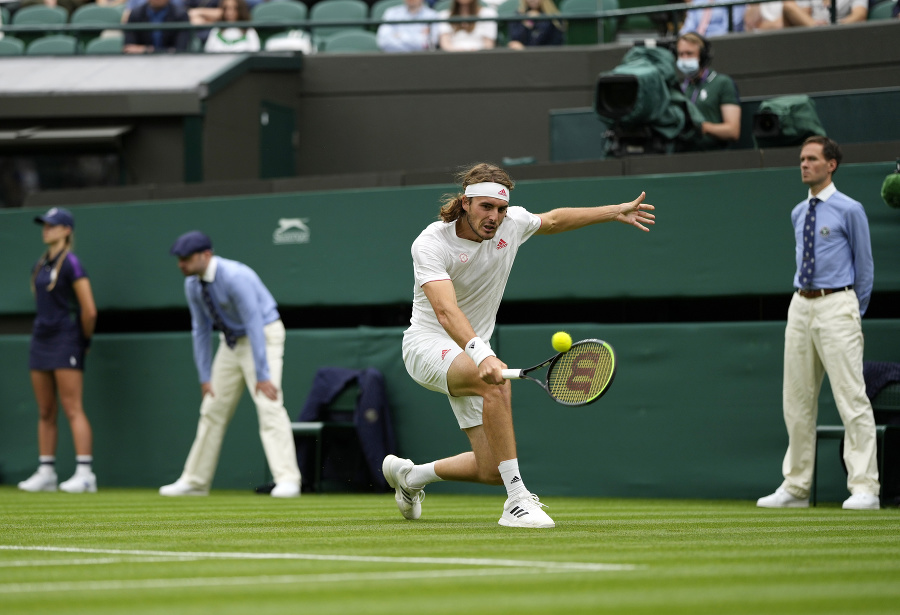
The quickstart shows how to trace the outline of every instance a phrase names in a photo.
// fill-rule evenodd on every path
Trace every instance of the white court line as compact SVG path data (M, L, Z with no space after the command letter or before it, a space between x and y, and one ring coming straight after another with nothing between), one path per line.
M27 567L85 565L128 563L162 562L181 561L196 561L203 558L192 557L188 556L182 557L161 557L150 559L146 556L142 557L110 557L78 559L65 559L61 558L46 560L18 560L4 561L0 560L0 568Z
M327 554L215 552L189 552L142 550L127 550L69 547L0 545L0 550L15 551L29 551L130 556L165 557L172 558L260 560L266 559L287 560L338 561L344 562L449 565L484 566L496 566L512 568L539 568L545 570L565 570L595 572L637 570L639 566L628 564L613 564L581 562L535 561L523 560L466 558L402 557L374 556L362 556Z
M567 571L559 569L549 570L545 568L509 568L505 569L470 569L435 571L420 571L328 574L197 578L172 578L133 580L27 583L0 584L0 594L88 591L94 592L103 591L144 590L251 585L298 584L313 584L343 582L390 581L416 579L429 579L474 576L480 577L505 575L561 573Z

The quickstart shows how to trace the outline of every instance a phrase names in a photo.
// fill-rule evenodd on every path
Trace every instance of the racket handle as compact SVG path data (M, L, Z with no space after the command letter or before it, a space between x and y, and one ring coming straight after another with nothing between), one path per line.
M514 379L520 379L522 376L522 369L502 369L502 377L507 380Z

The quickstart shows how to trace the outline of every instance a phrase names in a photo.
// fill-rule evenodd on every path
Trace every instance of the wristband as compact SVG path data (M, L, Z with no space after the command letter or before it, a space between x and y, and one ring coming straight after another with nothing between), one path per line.
M475 363L478 367L487 357L492 356L496 357L496 353L479 337L476 336L468 342L467 341L464 351Z

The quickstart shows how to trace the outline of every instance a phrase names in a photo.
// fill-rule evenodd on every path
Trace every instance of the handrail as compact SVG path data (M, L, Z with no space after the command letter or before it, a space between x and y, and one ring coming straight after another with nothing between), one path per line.
M305 29L357 26L375 26L383 24L450 23L464 23L484 21L501 22L513 22L522 21L523 15L484 17L450 17L407 20L400 22L381 19L314 21L309 19L290 21L279 21L219 22L197 25L186 22L165 23L73 24L36 24L14 25L0 24L0 31L11 34L18 32L87 32L107 30L137 31L156 30L208 30L215 27ZM598 10L593 12L563 13L548 15L528 16L529 21L546 21L550 20L569 21L595 19L599 22L622 17L683 12L708 8L724 8L752 4L761 4L772 0L724 0L693 7L689 4L681 2L650 7L639 7L627 9ZM729 10L729 31L733 31L733 12ZM836 13L832 9L832 23L836 23Z

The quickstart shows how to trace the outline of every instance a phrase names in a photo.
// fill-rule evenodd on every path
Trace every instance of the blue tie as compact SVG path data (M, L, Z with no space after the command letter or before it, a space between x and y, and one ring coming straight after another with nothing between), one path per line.
M814 197L809 200L809 207L806 216L802 235L803 247L803 256L801 264L799 279L801 288L809 288L812 281L815 268L814 250L815 240L815 209L820 200Z
M232 330L227 327L215 306L210 294L208 286L209 282L201 280L201 293L203 301L209 312L213 321L213 329L224 333L226 343L229 348L233 349L237 342L237 338Z

